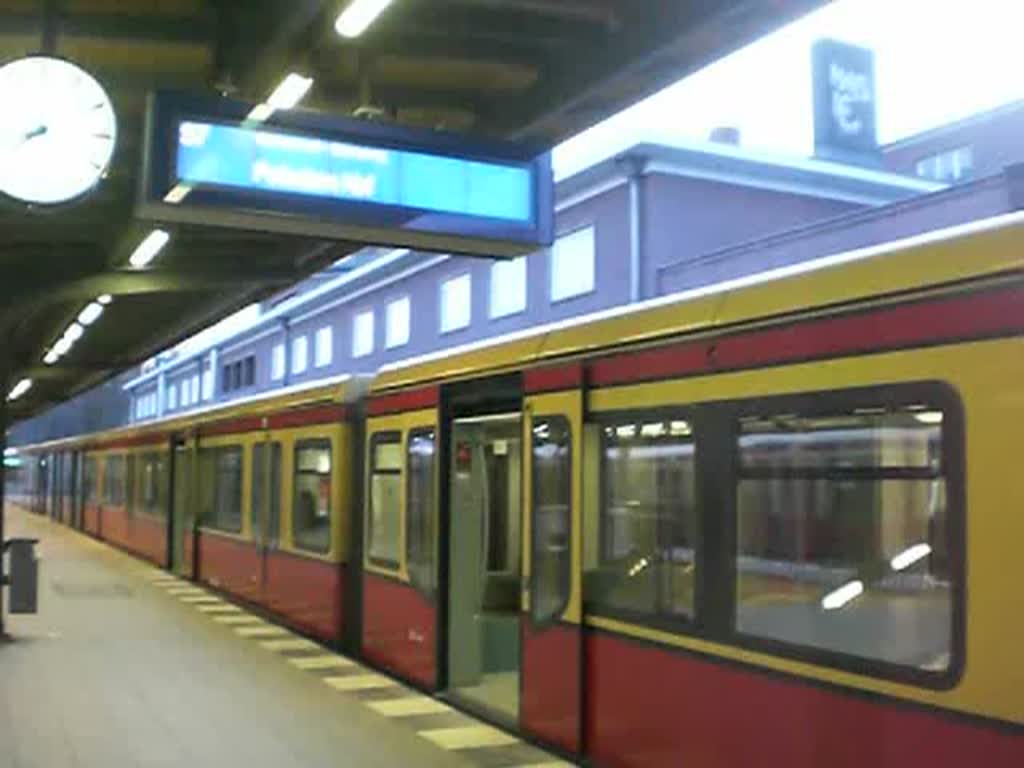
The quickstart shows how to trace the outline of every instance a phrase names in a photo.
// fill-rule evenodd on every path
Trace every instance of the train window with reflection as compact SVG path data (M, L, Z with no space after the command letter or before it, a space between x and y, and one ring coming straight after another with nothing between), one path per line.
M532 432L532 477L534 510L531 527L532 535L532 560L531 616L536 623L557 620L566 608L571 592L572 471L571 429L568 420L563 417L543 417L535 420Z
M434 591L436 580L435 549L435 483L436 437L433 428L410 432L407 451L408 464L406 530L406 548L409 576L413 585L428 593Z
M83 464L83 497L85 505L94 506L97 502L97 460L93 457L85 457Z
M252 460L250 526L253 540L265 544L276 544L279 537L282 447L280 442L267 443L258 443L253 446ZM265 509L266 504L264 500L269 492L269 506ZM267 532L264 538L264 528Z
M163 516L165 512L166 484L167 480L167 466L162 453L149 453L140 457L139 463L141 506L141 511L147 514L157 516Z
M839 410L823 415L819 397L815 415L764 413L740 419L738 445L736 627L745 635L912 668L919 672L944 673L951 664L954 598L948 530L947 477L943 444L944 412L923 406Z
M295 447L294 482L294 495L292 521L292 538L295 547L318 553L326 553L330 550L332 487L331 489L332 457L330 440L310 440L297 443Z
M394 570L399 569L401 521L401 485L402 455L401 434L395 433L377 433L371 440L370 479L368 499L367 531L368 553L369 560L376 565Z
M106 457L105 461L103 486L104 490L103 500L106 505L121 507L124 503L125 485L125 469L124 456L115 455Z
M586 592L589 609L673 621L692 619L694 612L694 592L696 576L696 536L698 511L695 484L695 447L691 423L682 417L660 418L631 417L606 423L601 427L601 502L597 568L589 571Z
M203 448L200 452L201 489L202 497L201 522L204 527L227 532L240 532L242 527L242 448L235 446L213 448Z

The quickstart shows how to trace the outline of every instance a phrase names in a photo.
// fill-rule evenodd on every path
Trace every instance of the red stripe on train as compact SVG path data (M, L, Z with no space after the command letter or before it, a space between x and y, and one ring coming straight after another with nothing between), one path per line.
M603 633L588 633L586 657L587 681L587 751L596 764L648 768L690 765L706 768L734 768L738 766L784 766L788 768L906 768L910 766L953 768L981 763L988 768L1014 768L1024 765L1024 731L974 723L948 715L801 682L663 649Z
M440 389L437 385L373 397L369 401L367 405L367 411L370 416L378 416L437 407L440 401Z
M853 313L844 316L789 323L778 327L674 344L661 348L617 355L593 362L590 367L590 381L596 386L709 373L804 360L883 351L911 346L994 336L1024 331L1024 288L1013 287Z
M584 368L582 363L573 363L568 365L548 366L541 368L526 370L523 375L523 388L528 393L538 393L581 388L584 380Z
M348 409L346 405L332 404L284 411L261 416L248 416L211 423L200 427L200 436L219 436L257 432L266 429L281 429L337 423L345 420L348 415Z

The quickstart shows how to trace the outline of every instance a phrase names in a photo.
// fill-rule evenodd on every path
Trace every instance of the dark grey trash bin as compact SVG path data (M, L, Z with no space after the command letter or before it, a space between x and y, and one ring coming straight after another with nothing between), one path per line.
M34 552L38 539L17 538L6 541L2 548L8 553L9 565L8 579L9 591L9 613L14 614L33 614L37 612L38 604L38 561Z

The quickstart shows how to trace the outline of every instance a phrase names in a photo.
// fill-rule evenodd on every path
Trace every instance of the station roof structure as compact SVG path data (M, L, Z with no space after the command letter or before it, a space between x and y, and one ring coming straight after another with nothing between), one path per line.
M363 244L188 226L174 227L172 241L149 269L131 269L127 259L152 228L134 217L142 159L147 93L159 87L214 92L261 103L289 71L315 78L302 107L482 136L518 139L549 147L822 4L817 0L395 0L366 32L353 40L338 36L333 26L348 0L0 0L0 64L41 50L71 60L95 76L110 95L117 115L117 148L107 176L92 194L76 204L43 211L0 200L0 398L21 379L30 379L33 387L8 404L11 420L23 419L101 382L247 304L258 301L361 248ZM87 304L103 294L113 298L103 315L58 363L46 366L42 358Z

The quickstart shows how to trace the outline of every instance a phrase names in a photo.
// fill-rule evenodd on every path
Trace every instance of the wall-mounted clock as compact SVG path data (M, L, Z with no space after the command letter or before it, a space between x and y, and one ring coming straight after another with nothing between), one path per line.
M79 198L94 188L107 172L116 145L116 117L110 98L102 87L91 75L67 60L41 55L32 55L0 66L0 173L0 192L25 203L39 205L55 205Z

